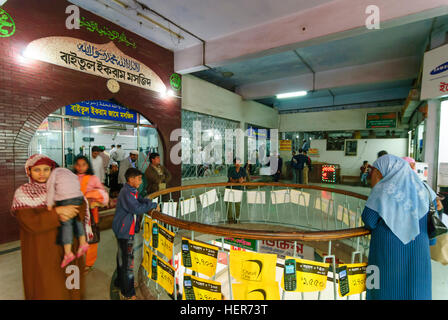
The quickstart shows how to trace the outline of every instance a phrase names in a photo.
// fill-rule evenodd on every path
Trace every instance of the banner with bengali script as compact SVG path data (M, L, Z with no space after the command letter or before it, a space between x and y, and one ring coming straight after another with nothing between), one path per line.
M212 277L216 273L217 261L218 254L219 248L215 246L209 245L204 243L191 240L187 238L182 238L182 266L183 266L199 273ZM186 255L184 254L184 245L188 245L188 251L185 250L185 254L189 254L191 263L190 265L186 260L185 262Z
M297 284L295 292L310 292L321 291L325 290L327 283L327 277L329 268L329 264L291 257L286 257L286 260L292 259L296 261L296 284ZM281 282L282 287L284 290L284 273Z
M362 292L366 291L366 273L367 263L359 263L357 264L344 264L338 265L338 269L339 268L346 266L347 268L348 283L349 291L346 295L342 295L341 290L341 286L339 286L338 291L340 297L353 295L362 293Z
M183 291L182 300L222 300L221 287L221 283L219 282L204 279L187 274L184 274L183 281Z
M263 253L277 254L280 258L284 258L286 256L294 256L294 241L280 240L273 241L269 240L258 240L258 252ZM296 257L304 259L314 260L314 248L311 247L299 242L296 242Z
M65 111L66 115L82 117L87 117L104 120L120 121L121 122L137 123L137 114L136 112L126 108L107 101L96 100L94 101L85 101L65 106Z
M173 294L174 290L175 276L175 270L170 264L166 262L161 258L154 254L150 249L145 246L145 251L143 260L145 261L146 267L150 270L144 269L148 271L147 277L157 283L166 290L168 294Z
M152 69L121 51L112 41L105 44L99 44L91 43L80 39L69 37L53 36L34 40L28 44L24 52L25 56L35 59L78 71L109 79L115 79L116 81L161 93L165 93L167 89L165 84L162 80ZM106 87L106 80L104 84Z
M280 295L279 286L278 282L272 281L271 282L251 283L236 283L232 284L232 291L234 300L280 300Z
M273 254L265 254L250 252L230 250L230 260L229 262L231 275L239 282L274 282L275 278L277 258L277 255Z

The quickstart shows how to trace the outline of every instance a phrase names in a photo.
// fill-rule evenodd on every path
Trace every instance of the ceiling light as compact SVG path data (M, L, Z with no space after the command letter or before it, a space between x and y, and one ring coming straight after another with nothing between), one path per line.
M288 93L278 94L276 95L277 99L281 99L294 97L298 97L307 95L307 91L298 91L296 92L292 92Z
M7 0L0 0L0 6L1 6L7 2Z

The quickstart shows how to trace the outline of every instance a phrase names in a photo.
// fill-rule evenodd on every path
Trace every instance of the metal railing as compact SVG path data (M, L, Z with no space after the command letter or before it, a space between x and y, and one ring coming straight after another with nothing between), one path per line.
M232 298L232 280L229 267L229 251L225 246L226 238L250 239L259 241L255 252L260 250L260 240L264 243L280 243L283 248L293 249L292 256L298 257L297 247L314 248L315 257L305 257L310 260L330 263L326 289L315 293L289 293L280 288L282 299L341 299L337 293L337 282L336 264L364 262L368 253L369 231L363 227L361 216L367 196L351 192L315 186L278 183L242 183L241 184L229 183L220 183L175 187L151 194L149 197L160 204L161 212L153 211L147 215L162 226L175 234L172 257L158 256L175 266L175 257L180 253L180 239L184 237L216 245L220 248L219 253L226 255L227 265L223 264L221 271L211 279L222 278L222 287L227 287L227 298ZM282 258L277 265L277 276L283 267ZM158 298L161 298L161 288L155 283ZM237 224L228 226L229 219L237 221ZM150 287L152 282L149 276L145 284ZM172 296L176 299L178 287ZM360 293L358 298L363 300L364 294ZM177 274L175 284L179 278Z

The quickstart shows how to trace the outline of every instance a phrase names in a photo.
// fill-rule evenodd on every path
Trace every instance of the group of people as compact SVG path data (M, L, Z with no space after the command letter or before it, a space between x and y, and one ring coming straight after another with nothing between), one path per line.
M112 146L110 153L105 152L105 147L93 146L90 159L81 154L74 157L69 169L60 167L57 163L45 155L35 154L28 159L25 165L25 171L30 181L17 189L14 195L11 212L19 221L22 258L22 268L25 299L82 299L85 274L94 266L97 256L99 237L99 208L108 206L110 195L118 196L113 225L118 244L117 263L117 279L115 283L124 299L135 299L134 281L130 278L133 267L133 253L132 246L134 234L138 232L140 220L135 217L157 207L144 195L165 189L171 178L171 174L160 162L160 155L154 152L149 155L149 165L143 174L137 166L138 152L131 151L128 157L123 156L124 152L120 146ZM76 266L80 272L79 289L69 289L66 285L67 277L71 274L64 272L68 266ZM147 183L142 193L137 190L142 185L143 179Z
M98 222L98 207L108 204L109 195L101 180L94 172L95 167L86 156L76 156L73 165L73 172L59 167L53 160L43 155L33 155L26 162L25 169L29 182L18 188L15 192L11 210L19 222L20 230L24 290L26 299L82 299L85 272L80 272L80 288L70 289L66 286L67 277L71 275L64 270L71 265L85 271L96 258L98 244L91 241L94 237L94 224ZM431 261L429 248L437 239L430 239L428 232L428 221L429 203L433 203L437 210L441 210L442 206L434 191L418 178L412 167L414 162L409 158L404 159L381 151L373 165L364 164L370 171L372 189L361 216L365 227L371 231L371 235L368 264L378 266L380 287L367 288L367 299L431 299ZM135 235L140 229L140 216L153 209L159 210L158 206L138 191L145 177L149 182L146 192L151 193L164 189L171 176L168 170L160 164L160 155L153 153L149 156L150 165L143 174L136 165L137 155L131 152L128 157L121 160L119 168L125 168L123 185L119 194L112 228L118 242L117 263L117 278L114 284L118 288L123 299L135 300L133 248ZM228 173L229 182L242 183L247 181L247 171L236 158ZM239 208L235 202L235 213L230 204L228 208L229 221L236 222L239 218ZM303 166L310 165L301 149L294 159ZM92 152L92 159L103 159L100 155L102 151L95 148ZM93 152L99 152L94 158Z

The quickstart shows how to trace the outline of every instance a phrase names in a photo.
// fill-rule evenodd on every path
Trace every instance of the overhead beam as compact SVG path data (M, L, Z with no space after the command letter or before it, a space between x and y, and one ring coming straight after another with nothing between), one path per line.
M403 58L377 62L369 64L340 68L316 73L315 86L315 90L329 89L333 88L393 81L415 78L418 74L418 57L406 57ZM276 94L302 90L310 91L313 90L313 74L306 74L298 76L242 85L236 88L236 93L248 100L260 99L275 96Z
M318 44L330 41L356 36L369 32L376 32L366 28L366 21L369 16L366 12L366 8L373 3L370 0L339 0L306 10L257 26L215 39L207 40L204 51L201 44L174 53L175 71L183 74L207 69L204 64L211 67L217 67L251 58L255 58ZM381 29L388 28L428 19L448 14L448 4L446 0L376 0L374 4L380 8Z

